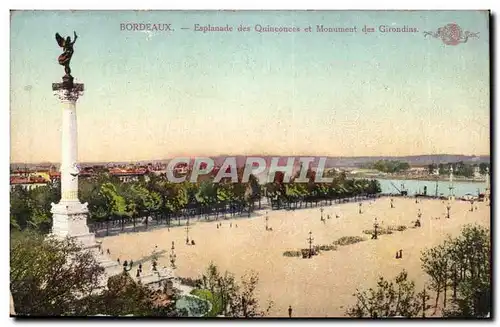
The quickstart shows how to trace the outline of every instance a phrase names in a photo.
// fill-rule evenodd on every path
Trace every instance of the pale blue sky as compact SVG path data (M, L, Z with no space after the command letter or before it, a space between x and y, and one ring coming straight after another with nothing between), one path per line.
M487 12L446 11L370 12L355 11L335 12L320 11L240 12L56 11L30 12L13 12L11 20L11 162L59 161L60 155L61 106L51 92L51 83L59 81L64 72L56 60L61 51L54 38L56 31L65 37L76 31L79 36L72 61L72 73L78 81L85 83L86 91L77 104L79 131L79 161L90 161L158 159L181 155L256 154L351 156L358 155L404 155L438 153L489 154L489 41ZM423 31L432 31L453 21L470 32L479 32L479 38L457 46L445 46L441 40L423 36ZM419 33L315 33L317 24L335 27L372 26L417 27ZM135 31L120 31L120 22L171 23L175 31L150 34ZM251 32L203 33L180 29L196 25L231 25L236 29L240 23L251 27ZM281 26L313 27L313 33L258 33L253 30L255 24ZM32 85L32 91L25 90L26 85Z

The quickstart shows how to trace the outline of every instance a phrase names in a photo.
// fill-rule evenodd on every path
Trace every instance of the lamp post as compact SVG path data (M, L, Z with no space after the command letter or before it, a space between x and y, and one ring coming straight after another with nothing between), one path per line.
M422 214L420 209L418 209L417 218L417 220L415 224L416 227L421 227L421 222L420 222Z
M268 213L266 210L266 215L265 219L266 223L266 231L268 231L268 224L269 216L268 218Z
M175 250L174 241L172 241L171 252L170 257L170 261L172 269L176 269L175 260L176 262L176 257Z
M152 269L153 271L157 271L157 262L158 258L157 247L156 245L155 248L152 252L151 259L152 257ZM139 266L140 270L142 270L142 266L141 265Z
M309 235L309 236L307 240L308 240L309 246L309 256L307 257L311 258L312 256L312 243L314 239L312 237L312 233L310 230Z
M375 217L373 226L374 228L374 232L372 236L372 239L378 239L378 230L379 224L378 226L377 218Z

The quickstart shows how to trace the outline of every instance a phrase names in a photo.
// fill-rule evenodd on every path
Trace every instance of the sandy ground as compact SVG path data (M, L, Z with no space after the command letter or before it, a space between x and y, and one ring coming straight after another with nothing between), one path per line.
M329 214L333 218L320 222L320 208L304 209L293 211L269 211L269 225L274 231L265 231L265 211L259 211L251 218L239 218L223 220L221 228L217 229L216 222L192 221L189 237L197 242L195 246L185 245L186 233L184 227L158 229L153 231L123 234L102 239L104 249L109 248L114 259L137 261L149 255L156 245L166 253L160 258L160 266L168 266L171 243L175 242L177 258L177 276L199 277L211 261L224 270L228 270L239 277L251 269L259 274L258 296L263 308L269 299L275 303L269 315L283 317L288 315L287 309L291 304L294 317L336 317L345 315L346 308L354 303L353 294L357 288L363 289L375 286L378 276L392 278L404 268L420 289L426 281L426 276L420 269L420 254L423 249L440 244L448 235L455 236L460 234L461 226L468 223L474 223L490 227L490 208L484 202L477 204L478 210L470 212L470 203L458 201L452 203L451 219L445 219L447 205L438 200L423 200L417 205L413 199L394 198L395 208L391 209L389 197L370 202L363 202L363 214L358 213L358 203L338 204L324 208L324 218ZM307 239L311 230L315 245L328 244L343 236L364 236L366 241L351 245L339 247L337 251L324 252L310 259L284 257L282 252L308 247ZM363 230L372 228L375 216L382 227L401 224L410 227L416 218L418 207L422 212L422 227L380 236L378 240L371 240L369 235L361 234ZM403 259L395 260L395 254L398 249L403 249ZM335 212L341 213L341 218L335 219ZM149 261L143 266L150 267Z

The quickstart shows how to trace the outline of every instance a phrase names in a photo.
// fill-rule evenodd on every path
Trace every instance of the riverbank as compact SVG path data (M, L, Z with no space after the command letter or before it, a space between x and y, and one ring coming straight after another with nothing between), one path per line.
M443 175L437 178L433 175L418 176L398 175L382 175L360 174L349 176L358 179L374 179L393 180L397 179L398 180L410 180L432 182L449 182L449 176ZM485 183L487 179L483 178L469 178L461 176L454 176L453 179L454 182L462 182L481 183Z

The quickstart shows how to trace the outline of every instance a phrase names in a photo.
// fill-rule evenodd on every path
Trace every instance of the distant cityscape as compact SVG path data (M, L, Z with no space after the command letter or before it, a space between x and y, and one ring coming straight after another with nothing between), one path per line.
M456 180L485 181L486 169L489 169L490 156L438 155L423 155L421 156L395 157L328 157L325 172L325 177L336 173L343 172L352 177L384 179L388 178L407 179L437 179L444 180L448 179L450 165L454 167ZM121 162L97 163L81 163L79 169L79 178L91 178L102 173L106 173L117 178L122 182L138 181L141 177L147 178L147 174L166 174L169 160L147 161L129 163ZM59 165L54 163L27 164L13 163L10 167L10 182L11 188L18 186L29 189L60 181ZM187 175L192 171L194 160L189 164L178 164L173 169L174 175L179 176ZM210 176L217 173L226 157L222 156L212 157L216 164ZM237 169L244 168L247 156L236 156ZM284 164L288 157L280 156L280 164ZM294 174L300 169L299 162L295 163ZM315 170L316 159L310 169ZM265 156L266 160L270 161L273 156Z

